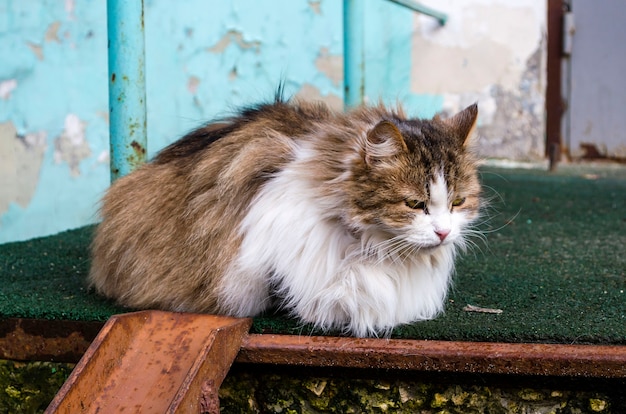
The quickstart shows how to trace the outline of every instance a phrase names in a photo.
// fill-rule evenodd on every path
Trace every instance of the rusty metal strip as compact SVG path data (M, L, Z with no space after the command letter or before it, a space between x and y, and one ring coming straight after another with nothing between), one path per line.
M275 364L330 367L381 368L449 372L589 377L626 378L626 346L539 344L494 343L367 339L276 335L250 335L244 339L241 350L235 362L244 363ZM46 360L64 362L77 362L85 352L104 324L100 322L41 320L12 318L0 321L0 359L26 360Z
M114 316L107 322L51 403L45 413L73 413L166 412L170 413L197 412L219 412L219 403L217 392L232 363L251 324L251 320L219 316L150 311L145 311Z
M325 367L413 370L458 373L482 373L526 375L619 378L626 378L626 346L570 345L548 344L460 342L383 339L365 339L276 335L249 335L244 341L240 352L236 359L236 363L274 364Z
M94 322L59 320L47 320L20 318L0 319L0 359L7 359L25 361L77 362L85 352L104 324L103 322Z

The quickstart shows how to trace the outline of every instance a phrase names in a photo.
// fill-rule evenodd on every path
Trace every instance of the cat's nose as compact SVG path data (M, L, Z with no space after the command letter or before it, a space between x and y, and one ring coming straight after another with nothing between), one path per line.
M434 231L442 242L443 242L450 232L450 229L438 229Z

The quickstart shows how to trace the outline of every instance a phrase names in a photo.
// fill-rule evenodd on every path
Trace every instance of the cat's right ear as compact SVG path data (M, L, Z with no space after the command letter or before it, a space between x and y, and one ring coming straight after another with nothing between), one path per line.
M365 160L368 165L372 165L389 158L398 155L399 153L407 151L407 147L401 132L394 124L388 121L381 121L373 128L368 132L365 153Z
M476 103L469 106L462 111L450 118L442 120L443 122L452 128L463 146L467 146L471 143L474 131L476 127L478 112L478 107Z

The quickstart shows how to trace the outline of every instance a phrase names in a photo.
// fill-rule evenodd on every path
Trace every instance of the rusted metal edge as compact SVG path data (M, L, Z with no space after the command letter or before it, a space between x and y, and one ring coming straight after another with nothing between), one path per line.
M442 341L366 339L257 334L250 334L245 339L234 363L278 364L301 366L364 368L434 371L457 373L498 373L505 374L586 377L626 378L626 346L464 342ZM62 362L77 362L85 352L104 324L100 322L88 322L13 318L0 321L0 359L29 360L46 360Z
M273 364L324 367L433 371L440 372L552 376L619 378L626 378L626 346L575 345L512 343L461 342L385 339L367 339L250 334L245 338L235 363Z
M219 400L217 391L230 368L252 323L251 319L212 315L155 311L143 311L113 316L104 326L46 410L46 414L78 413L159 412L176 413L199 412L219 413Z
M105 322L89 321L57 320L49 320L22 318L0 319L0 359L6 359L22 361L47 361L75 363L80 359L103 326Z

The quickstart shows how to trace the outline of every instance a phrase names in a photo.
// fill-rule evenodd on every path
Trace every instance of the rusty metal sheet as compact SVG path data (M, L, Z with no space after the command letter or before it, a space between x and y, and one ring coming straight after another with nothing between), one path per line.
M364 339L329 337L273 335L249 335L244 341L240 352L235 361L239 363L272 364L330 367L413 370L459 373L483 373L527 375L620 378L626 378L626 346L570 345L548 344L463 342L381 339Z
M216 392L230 367L251 324L251 320L219 316L176 313L157 311L144 311L114 316L104 326L48 408L45 413L127 413L200 412L200 406L212 413L220 407Z

